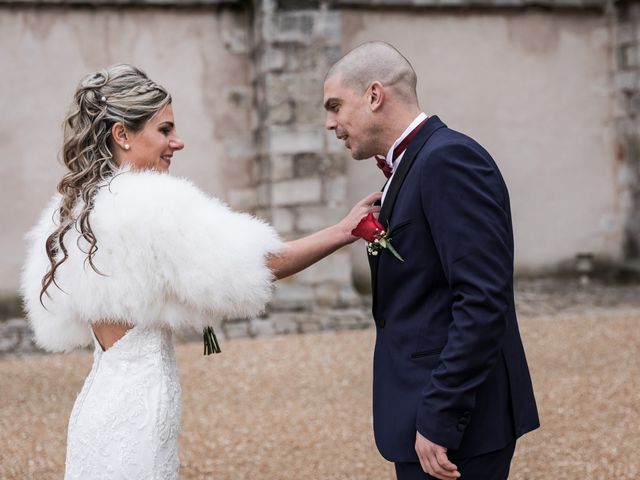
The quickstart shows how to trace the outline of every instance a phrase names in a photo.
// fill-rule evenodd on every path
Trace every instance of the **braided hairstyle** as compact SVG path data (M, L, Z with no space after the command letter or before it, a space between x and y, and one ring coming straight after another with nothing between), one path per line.
M64 138L62 149L62 160L68 171L56 187L62 198L57 211L56 228L46 240L46 252L51 265L42 280L41 301L49 286L53 283L60 288L55 279L55 271L68 257L68 252L63 240L67 232L74 226L79 233L78 248L82 249L80 242L83 238L88 246L86 259L95 272L99 273L93 262L93 257L98 249L97 240L90 225L90 214L96 193L116 171L119 166L113 156L112 126L119 121L131 132L140 132L148 120L171 102L171 97L165 89L148 78L144 72L130 65L118 64L104 70L88 75L82 79L76 90L72 104L63 124Z

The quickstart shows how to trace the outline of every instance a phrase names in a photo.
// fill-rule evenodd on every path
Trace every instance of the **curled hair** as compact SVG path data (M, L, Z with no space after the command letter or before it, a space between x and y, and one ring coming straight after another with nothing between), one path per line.
M119 167L113 155L112 126L119 121L131 132L140 132L148 120L171 102L171 97L165 89L148 78L144 72L130 65L119 64L86 76L82 79L76 90L71 107L64 121L64 140L62 148L62 161L68 170L56 187L62 198L57 213L56 229L46 239L46 252L51 265L42 280L40 301L52 282L60 288L55 279L56 269L69 257L64 241L65 234L74 226L79 233L78 248L82 239L87 242L86 259L95 272L99 273L93 262L93 257L98 249L97 240L91 228L90 215L96 193L113 175Z

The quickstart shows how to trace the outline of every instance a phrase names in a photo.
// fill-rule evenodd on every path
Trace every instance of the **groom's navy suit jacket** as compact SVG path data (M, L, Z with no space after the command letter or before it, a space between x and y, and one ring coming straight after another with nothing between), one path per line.
M436 117L430 117L410 143L391 181L378 219L389 228L392 244L403 259L403 263L386 250L369 257L372 272L373 314L377 326L373 386L374 431L377 446L384 457L393 462L418 462L415 450L416 430L430 440L448 448L450 458L474 456L502 448L521 435L538 427L539 423L531 381L516 318L513 289L513 237L508 191L498 168L489 154L471 138L450 129Z

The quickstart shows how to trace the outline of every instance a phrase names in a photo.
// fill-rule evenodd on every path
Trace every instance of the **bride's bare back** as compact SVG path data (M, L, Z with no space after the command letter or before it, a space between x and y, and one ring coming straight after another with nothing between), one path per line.
M132 326L123 322L111 323L113 322L100 322L92 325L93 332L103 351L109 350L117 341L121 339Z

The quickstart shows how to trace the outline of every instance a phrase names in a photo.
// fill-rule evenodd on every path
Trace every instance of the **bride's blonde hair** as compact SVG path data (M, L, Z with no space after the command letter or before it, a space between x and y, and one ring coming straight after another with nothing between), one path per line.
M62 161L68 170L56 188L62 196L56 219L57 227L46 240L46 251L51 265L42 280L40 300L52 283L59 287L55 280L55 271L69 256L63 237L74 226L79 233L78 248L82 238L88 243L87 261L98 274L92 258L98 249L97 240L90 225L90 214L96 192L119 169L113 155L112 126L119 121L130 131L139 133L149 119L171 102L171 96L163 87L149 79L145 73L131 65L117 64L83 78L77 88L69 111L64 121L64 140L62 148Z

